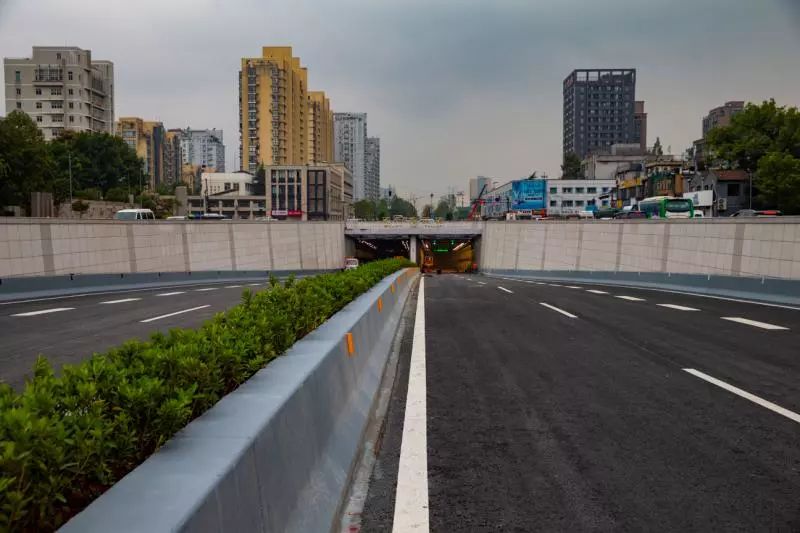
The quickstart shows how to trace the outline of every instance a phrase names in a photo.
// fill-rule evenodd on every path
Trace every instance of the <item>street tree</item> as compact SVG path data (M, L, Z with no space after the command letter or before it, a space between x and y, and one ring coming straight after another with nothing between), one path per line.
M30 204L30 193L37 191L52 192L52 169L46 144L40 130L27 114L16 110L0 121L0 206L18 205L28 208Z
M582 167L582 163L579 157L573 152L568 152L564 154L562 166L561 167L562 173L562 177L566 179L581 179L584 177Z

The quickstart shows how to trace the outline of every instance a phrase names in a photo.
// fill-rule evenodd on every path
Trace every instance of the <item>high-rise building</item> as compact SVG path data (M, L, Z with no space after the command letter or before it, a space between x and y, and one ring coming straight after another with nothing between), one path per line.
M563 150L564 154L572 152L582 159L589 153L607 149L614 144L640 143L640 138L636 136L634 122L634 110L636 75L636 69L576 69L563 81Z
M729 101L723 105L710 110L707 116L703 117L702 122L702 138L705 139L709 131L714 128L729 125L733 116L743 110L745 105L745 101Z
M47 141L57 137L65 130L114 133L114 69L112 61L92 60L90 51L75 47L58 47L34 46L31 58L4 58L6 114L19 109L28 114L42 131Z
M478 176L469 180L469 198L471 202L477 199L483 190L484 194L493 188L493 181L491 177Z
M169 131L177 134L180 140L182 159L182 164L195 166L219 173L225 172L225 147L223 143L223 131L215 129L187 129L170 129Z
M378 200L380 195L380 138L376 137L367 137L365 144L365 196L370 199Z
M242 58L239 75L240 141L240 159L243 170L255 172L259 164L270 165L282 165L305 164L308 158L308 104L307 69L300 66L300 59L292 56L292 47L262 47L262 57Z
M170 130L165 133L164 155L163 166L163 182L171 184L177 184L181 182L182 168L182 146L180 133L174 130Z
M139 157L143 159L143 173L146 177L146 184L152 191L159 185L170 181L164 171L164 162L166 158L166 133L162 123L157 121L146 121L137 117L121 117L115 127L116 134L124 140L130 147L134 149Z
M366 169L366 161L365 157L367 132L367 113L334 113L334 157L337 162L343 162L352 174L354 200L356 201L367 198Z
M647 149L647 114L644 109L645 101L634 101L634 137L638 142L642 154L646 153Z
M308 150L308 163L313 164L333 162L334 158L333 149L333 114L330 108L330 102L323 91L308 91L308 126L307 130L308 136L307 146Z

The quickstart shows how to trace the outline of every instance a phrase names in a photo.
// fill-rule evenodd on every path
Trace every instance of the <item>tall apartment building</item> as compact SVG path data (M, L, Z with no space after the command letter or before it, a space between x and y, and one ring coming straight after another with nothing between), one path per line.
M711 109L709 112L702 120L702 138L705 139L709 131L714 128L729 125L733 116L743 110L745 105L745 101L728 101L724 105Z
M112 61L92 60L90 51L75 47L59 47L33 46L31 58L4 58L6 115L17 109L28 114L42 131L46 140L50 140L60 135L63 130L84 131L114 133L114 69Z
M225 172L225 147L223 141L223 131L215 129L187 129L170 129L169 132L173 132L179 137L182 157L182 164L191 165L221 173Z
M576 69L563 81L563 153L574 152L581 160L588 154L599 149L606 149L614 144L640 143L640 138L635 134L634 113L636 69Z
M121 117L115 126L116 134L124 140L130 147L134 149L139 157L143 159L143 172L147 184L152 191L160 184L178 180L179 174L175 176L168 175L165 170L165 161L168 157L167 150L167 136L162 123L155 121L146 121L137 117ZM171 166L168 162L166 166Z
M333 144L333 113L330 108L330 102L323 91L308 91L308 139L307 143L308 153L307 160L309 164L325 163L334 161Z
M366 159L367 117L366 113L334 113L334 157L336 162L343 162L352 174L354 200L356 201L367 198L366 167ZM373 199L377 199L377 193Z
M365 144L365 194L368 199L378 200L380 196L380 138L374 137L367 137Z
M172 184L177 184L181 182L182 170L182 147L180 134L174 130L170 130L165 133L164 155L163 170L163 181Z
M644 109L645 101L634 101L634 130L633 134L640 147L642 154L646 153L647 149L647 114Z
M239 76L240 142L240 158L243 170L255 172L259 164L270 165L282 165L305 164L308 158L308 109L307 70L300 65L300 59L292 56L292 47L262 47L262 57L242 58Z

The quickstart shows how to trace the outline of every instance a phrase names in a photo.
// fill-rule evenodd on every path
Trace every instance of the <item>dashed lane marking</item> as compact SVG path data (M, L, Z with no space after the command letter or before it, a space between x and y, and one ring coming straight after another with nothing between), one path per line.
M699 309L690 307L683 306L675 304L657 304L658 306L672 309L682 311L699 311Z
M565 286L566 288L575 289L582 289L582 287L576 286Z
M142 323L147 323L178 315L210 307L210 303L206 305L203 305L167 314L154 317L139 321Z
M10 315L16 317L27 317L40 315L45 314L60 312L71 310L73 310L76 308L68 307L63 308L54 308L41 310L21 313Z
M540 305L550 309L568 317L573 318L578 318L577 316L564 310L544 302L540 302Z
M767 330L788 330L789 328L777 325L767 323L744 318L740 317L720 317L724 320L735 322L756 327Z
M240 288L243 286L241 285L230 285L225 287L227 289Z
M618 295L614 297L620 299L621 299L629 301L637 301L635 302L645 301L645 299L632 296L622 295Z
M800 424L800 414L793 412L778 405L711 376L695 369L689 368L684 368L683 370L705 381L739 396L757 404Z
M141 300L141 298L128 298L124 299L114 300L99 302L101 304L111 304L124 303Z
M158 294L156 296L162 297L165 296L170 296L182 294L185 294L185 291L172 291L174 292L170 292Z
M501 290L507 292L505 293L509 293L513 294L513 291L510 290L501 286L496 287Z
M195 289L196 292L201 292L218 290L220 288L216 287L206 287L208 288L203 288Z
M608 292L594 289L587 289L587 292L595 294L599 294L603 295L608 294Z

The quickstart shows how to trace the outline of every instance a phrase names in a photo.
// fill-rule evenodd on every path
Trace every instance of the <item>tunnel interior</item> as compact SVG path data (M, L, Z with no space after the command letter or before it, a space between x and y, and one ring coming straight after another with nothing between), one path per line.
M469 238L406 237L394 239L354 239L354 255L361 262L367 262L380 259L399 257L411 258L425 271L432 272L469 272L477 269L476 238Z

